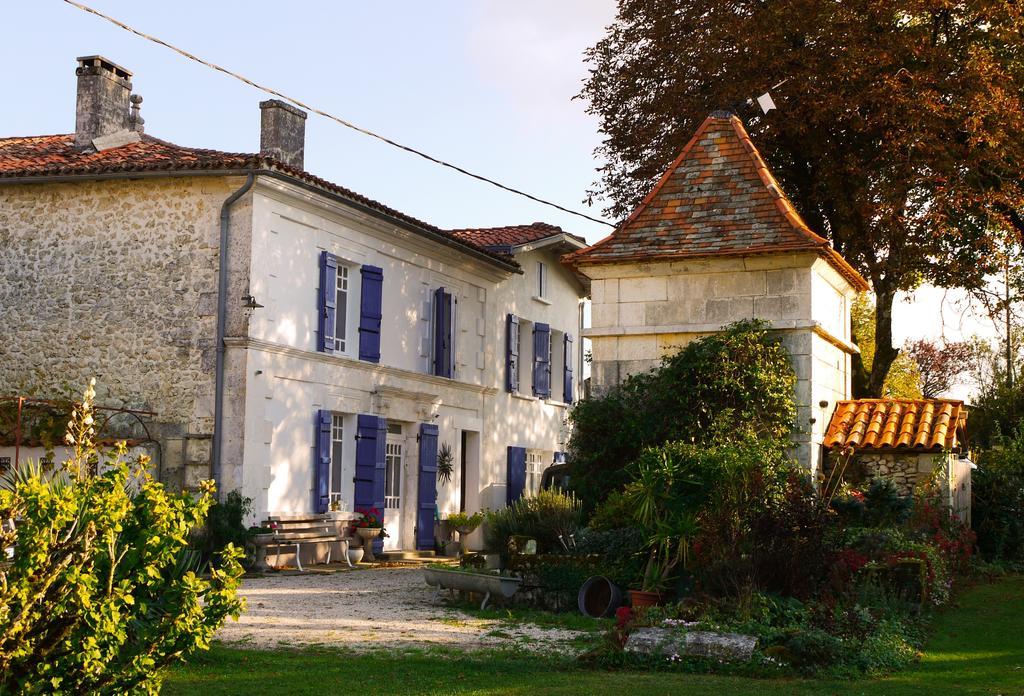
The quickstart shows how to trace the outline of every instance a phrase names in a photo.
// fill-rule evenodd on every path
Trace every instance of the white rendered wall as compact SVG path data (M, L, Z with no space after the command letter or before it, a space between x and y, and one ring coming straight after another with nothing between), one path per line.
M356 414L375 414L405 425L402 538L396 547L412 548L418 458L415 437L422 421L439 425L439 442L453 447L455 474L448 485L438 484L438 508L442 515L459 509L462 430L480 435L469 439L478 449L467 456L466 510L504 505L507 445L552 451L563 449L565 404L511 396L505 392L505 316L510 312L551 324L553 328L573 333L579 347L578 313L581 291L573 278L561 268L554 253L530 252L520 260L527 272L522 275L505 273L486 263L294 189L275 183L258 185L253 204L252 293L263 306L252 314L249 337L229 345L229 352L245 351L246 363L244 462L239 487L254 500L254 516L307 512L313 508L314 458L314 415L319 408L346 415L342 481L350 510L354 467ZM384 268L381 364L359 361L354 330L351 355L327 355L316 351L317 295L321 249L354 263L352 278L358 280L357 265L368 264ZM429 371L430 297L440 285L458 292L457 371L454 380L433 376ZM533 300L534 281L530 261L542 257L549 261L548 303ZM551 378L560 399L560 373ZM358 299L358 282L349 287Z

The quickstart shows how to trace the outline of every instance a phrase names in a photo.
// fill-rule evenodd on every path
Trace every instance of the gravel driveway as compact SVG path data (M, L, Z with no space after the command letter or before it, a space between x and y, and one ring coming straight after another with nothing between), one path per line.
M434 590L425 584L422 569L417 567L399 567L294 575L278 575L244 580L240 594L247 598L247 609L237 622L229 620L217 635L222 642L261 649L270 649L280 646L336 646L359 651L380 648L397 648L439 645L471 650L488 647L516 647L529 650L574 652L572 641L585 634L575 631L479 619L445 606L443 600L433 601Z

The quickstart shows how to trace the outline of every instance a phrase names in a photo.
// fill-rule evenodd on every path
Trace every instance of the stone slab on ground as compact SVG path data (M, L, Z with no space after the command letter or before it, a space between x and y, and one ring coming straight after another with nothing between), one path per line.
M729 661L746 661L750 659L757 642L755 637L741 634L706 631L688 631L684 633L672 629L653 627L638 629L629 635L624 649L628 652L669 656L678 655L689 655Z

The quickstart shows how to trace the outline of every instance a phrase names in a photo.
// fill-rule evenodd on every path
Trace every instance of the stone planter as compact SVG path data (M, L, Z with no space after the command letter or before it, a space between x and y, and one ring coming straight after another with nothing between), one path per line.
M490 574L472 573L432 568L424 568L424 579L428 585L437 588L434 596L435 600L443 589L448 589L479 593L484 595L480 608L484 609L492 595L509 598L515 595L523 581L519 578L506 577Z
M272 570L267 561L267 545L274 540L276 534L270 533L257 534L252 537L252 541L255 552L253 569L260 572L266 572Z
M374 555L373 550L373 541L381 534L382 529L378 527L376 528L356 528L357 533L363 542L364 560L369 563L373 563L377 560Z
M363 560L364 554L364 549L360 547L352 548L350 547L347 552L349 562L353 565L357 564Z

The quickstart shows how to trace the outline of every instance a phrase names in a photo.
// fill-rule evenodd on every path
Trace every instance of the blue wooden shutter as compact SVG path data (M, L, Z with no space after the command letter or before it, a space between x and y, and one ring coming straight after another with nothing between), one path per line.
M386 456L386 419L372 415L360 414L357 419L357 435L354 503L357 510L374 510L383 520L384 506ZM383 551L383 538L378 538L374 544L374 552Z
M563 394L563 402L573 404L573 337L569 334L565 334L564 339L564 353Z
M522 447L507 446L507 474L506 503L510 505L523 496L526 480L526 449Z
M520 329L519 320L517 316L513 314L507 314L506 363L507 370L506 389L511 393L516 393L519 389L519 349Z
M537 322L534 326L534 336L533 389L534 397L549 398L551 393L550 374L550 325Z
M379 364L380 354L382 311L383 273L382 269L376 266L364 265L361 269L361 292L359 334L359 359Z
M326 251L322 251L320 255L320 280L318 310L318 334L317 347L320 352L334 353L335 342L337 276L337 260L334 255Z
M332 412L320 408L317 413L315 448L314 488L314 508L317 513L325 513L329 507L329 482L331 459Z
M438 446L438 426L434 424L422 423L420 427L419 440L419 465L415 536L416 550L434 550L434 522L436 514Z
M434 291L434 375L450 378L454 376L454 333L455 329L454 312L455 308L453 295L441 287Z

